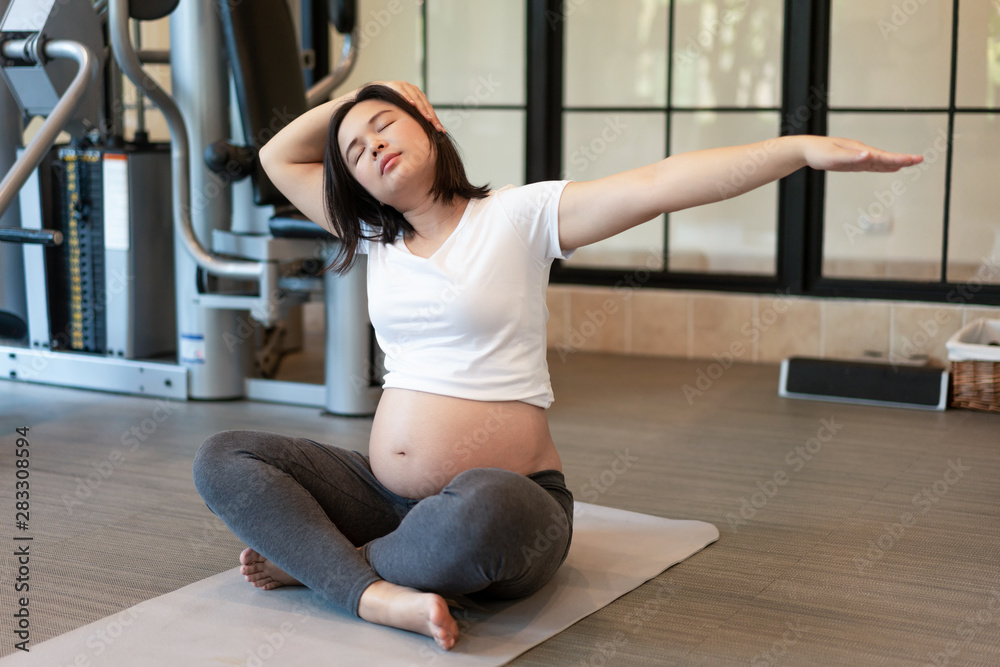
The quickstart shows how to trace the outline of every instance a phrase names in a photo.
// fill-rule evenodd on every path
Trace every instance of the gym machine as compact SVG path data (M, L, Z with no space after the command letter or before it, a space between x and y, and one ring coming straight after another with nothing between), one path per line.
M293 209L260 168L256 152L271 136L307 109L325 101L348 74L355 58L355 9L353 1L302 2L304 17L313 28L330 21L345 38L339 65L306 90L302 53L287 0L10 0L0 24L0 175L0 317L0 378L178 399L248 399L316 406L337 415L372 415L380 392L383 362L368 319L364 262L344 276L318 272L336 249L337 240ZM302 304L322 299L326 307L325 385L269 380L280 357L299 343ZM170 15L170 51L136 51L128 25ZM140 124L133 141L123 141L122 74L137 87ZM170 145L149 143L142 128L143 97L160 109L170 129ZM143 70L143 63L170 63L172 94L168 94ZM31 144L20 150L24 117L47 116ZM240 120L230 129L231 98L236 99ZM70 134L70 144L54 145L61 130ZM253 204L234 194L251 186Z

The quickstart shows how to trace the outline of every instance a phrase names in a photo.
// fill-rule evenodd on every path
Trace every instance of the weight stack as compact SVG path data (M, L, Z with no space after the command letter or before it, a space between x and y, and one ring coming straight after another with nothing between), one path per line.
M63 149L59 151L62 175L58 210L59 228L64 233L65 245L57 251L58 263L49 264L53 271L62 278L65 289L57 292L61 298L51 299L50 319L56 330L69 334L63 337L65 348L75 351L104 353L107 346L106 321L99 309L98 298L103 297L105 281L103 218L103 185L100 169L102 162L100 152Z
M169 146L157 144L114 149L59 147L40 166L35 188L41 201L33 207L36 219L24 227L58 229L65 239L61 245L45 249L25 248L25 252L44 252L44 259L30 264L35 268L25 276L31 302L48 303L43 317L29 324L33 347L104 355L127 359L148 359L173 355L176 345L170 155Z
M874 362L792 357L782 361L780 372L779 396L783 397L869 405L930 410L945 410L948 404L949 374L946 369L908 366Z

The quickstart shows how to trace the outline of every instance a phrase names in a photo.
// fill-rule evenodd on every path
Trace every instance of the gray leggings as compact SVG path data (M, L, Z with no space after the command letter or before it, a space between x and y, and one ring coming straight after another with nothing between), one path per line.
M327 600L356 616L361 595L369 585L379 580L445 595L481 593L498 599L528 596L549 581L567 556L572 535L573 497L559 471L547 470L524 475L499 468L476 468L459 473L439 494L416 500L395 495L375 478L367 455L310 440L257 431L225 431L208 438L194 459L194 482L209 509L222 519L239 539Z

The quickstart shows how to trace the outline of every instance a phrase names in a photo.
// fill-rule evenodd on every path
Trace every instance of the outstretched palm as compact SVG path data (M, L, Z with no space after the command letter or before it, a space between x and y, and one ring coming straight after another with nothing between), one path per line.
M815 169L834 171L864 171L889 172L920 163L924 159L919 155L892 153L874 148L855 140L842 138L812 136L805 149L805 157L809 166Z

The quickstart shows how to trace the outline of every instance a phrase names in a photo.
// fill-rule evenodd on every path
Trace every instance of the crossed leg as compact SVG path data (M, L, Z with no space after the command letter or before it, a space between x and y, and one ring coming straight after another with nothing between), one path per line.
M506 598L530 594L550 578L566 554L559 544L540 559L525 549L538 527L551 531L559 523L568 550L570 528L562 508L543 488L523 475L500 469L474 469L458 475L440 494L418 501L393 495L374 478L364 455L304 439L251 431L228 431L213 436L201 447L195 461L195 484L208 505L250 548L241 554L241 571L251 583L265 589L300 583L365 620L429 635L444 649L453 647L458 629L440 592L465 594L483 590Z
M400 586L381 580L370 585L362 594L359 604L358 615L367 621L420 633L431 637L438 645L447 650L453 647L458 637L458 626L448 609L447 603L438 595ZM269 590L286 585L302 585L299 581L279 568L251 548L247 548L240 554L241 572L250 583L265 590Z

